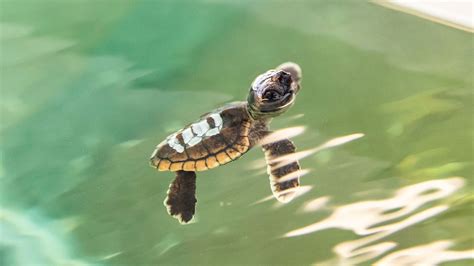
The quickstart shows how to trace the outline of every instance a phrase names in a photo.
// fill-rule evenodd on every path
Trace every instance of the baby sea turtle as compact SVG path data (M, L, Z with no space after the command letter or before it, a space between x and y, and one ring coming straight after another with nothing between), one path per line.
M251 85L248 97L246 102L237 102L226 105L202 116L198 121L189 125L169 136L157 146L150 158L151 165L160 171L172 171L176 173L176 177L170 185L164 204L167 208L169 214L176 218L182 223L188 223L193 217L197 200L195 196L196 184L196 172L211 169L235 160L241 156L271 133L268 127L271 119L285 112L294 103L296 95L300 89L301 73L300 67L296 63L287 62L258 76ZM295 161L282 165L270 161L277 157L295 152L295 145L288 139L280 140L262 145L266 157L273 195L281 202L289 202L294 196L295 190L299 185L299 179L296 171L300 170L299 162ZM285 177L280 183L278 180Z

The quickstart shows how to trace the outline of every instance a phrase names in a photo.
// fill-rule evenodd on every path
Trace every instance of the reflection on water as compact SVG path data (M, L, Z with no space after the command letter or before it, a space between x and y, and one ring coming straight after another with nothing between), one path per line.
M271 160L269 163L276 163L275 167L281 167L295 161L300 160L311 155L323 150L341 145L355 140L364 136L364 134L360 133L348 135L347 136L339 137L332 139L315 148L303 151L293 153L288 155L282 156L277 157Z
M474 250L460 251L447 250L454 245L456 242L448 240L441 240L430 243L394 252L386 256L374 264L382 266L385 265L389 266L406 265L437 265L443 262L445 262L466 259L474 259Z
M264 145L270 143L276 142L285 139L290 138L290 139L301 134L305 131L305 127L303 126L299 126L297 127L293 127L281 129L273 132L264 138L259 142L260 145Z
M312 186L301 186L294 190L296 192L294 197L296 198L305 194L311 190L312 188ZM273 195L271 195L252 203L251 205L259 204L265 202L272 200L276 200L275 199ZM273 207L284 206L284 203L282 203L278 201L276 201Z
M336 207L329 217L316 223L286 233L284 237L293 237L312 233L331 228L337 228L351 230L358 235L365 236L356 240L339 243L332 250L339 256L329 263L345 264L350 265L360 263L377 257L396 247L397 243L392 241L380 243L375 242L395 233L435 216L447 210L450 205L442 204L422 209L427 204L448 197L461 188L464 184L464 179L457 177L447 179L433 180L405 187L396 191L394 197L382 200L364 201ZM431 258L424 260L425 256L417 253L410 259L421 264L431 264L432 260L439 262L472 257L472 252L467 251L452 254L448 252L439 254L436 258ZM399 265L407 258L401 255L404 251L391 254L379 261L383 266L383 262L389 262ZM315 201L311 200L303 205L303 209L319 209L314 207ZM428 245L423 247L411 249L405 252L424 251L432 247ZM319 197L316 201L321 205ZM450 246L442 245L445 249ZM399 256L401 261L396 261ZM438 244L433 246L439 248Z
M284 166L295 161L299 161L318 152L345 144L365 136L361 133L357 133L349 135L333 138L314 148L286 155L274 157L269 163L275 163L275 168ZM258 145L262 145L278 141L300 135L304 132L304 127L300 126L301 127L294 127L281 129L274 132L263 139ZM300 169L280 178L279 182L287 181L298 177L302 177L312 172L308 169ZM313 186L301 186L289 190L295 190L295 198L303 195L311 190ZM264 160L256 160L249 169L256 169L268 166ZM272 199L274 195L270 195L251 204L252 205L265 202ZM284 205L283 204L276 202L274 205L275 209ZM261 174L263 172L260 171L257 173Z
M330 201L330 197L326 196L322 197L321 197L310 200L305 203L299 210L304 213L305 212L307 213L314 212L323 208L326 207L327 203Z

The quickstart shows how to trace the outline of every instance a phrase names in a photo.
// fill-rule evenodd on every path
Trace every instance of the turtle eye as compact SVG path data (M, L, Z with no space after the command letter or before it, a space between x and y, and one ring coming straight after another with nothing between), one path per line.
M291 85L292 80L291 75L286 73L282 73L279 78L279 82L282 84L289 86Z
M273 101L277 100L281 98L281 95L275 90L268 90L270 91L266 91L263 96L263 99L269 101Z

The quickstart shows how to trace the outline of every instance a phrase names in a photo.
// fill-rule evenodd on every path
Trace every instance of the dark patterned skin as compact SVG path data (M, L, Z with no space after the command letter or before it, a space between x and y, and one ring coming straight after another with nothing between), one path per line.
M262 145L267 161L269 161L280 156L287 155L295 152L296 149L292 141L287 139L264 145ZM268 163L269 171L269 175L274 177L277 179L288 175L296 171L300 170L300 166L298 162L294 161L280 167L277 167L277 163ZM278 192L282 192L286 191L291 188L298 187L299 185L299 178L295 178L284 182L276 182L274 186L274 190ZM283 193L281 196L285 196Z
M176 173L176 177L169 187L168 195L164 202L169 214L176 218L182 223L187 223L193 219L197 200L195 196L196 184L196 172L211 169L238 159L251 148L258 145L260 141L271 133L268 127L271 119L283 113L291 107L300 88L301 70L299 66L293 63L284 63L274 70L270 70L258 76L252 83L247 101L228 104L203 116L197 121L169 136L157 146L150 159L151 166L161 171L172 171ZM274 195L280 202L289 202L294 196L295 190L299 185L299 178L298 174L300 167L297 161L276 164L272 160L281 156L294 153L296 149L293 143L287 139L280 140L262 145L267 161L271 187Z

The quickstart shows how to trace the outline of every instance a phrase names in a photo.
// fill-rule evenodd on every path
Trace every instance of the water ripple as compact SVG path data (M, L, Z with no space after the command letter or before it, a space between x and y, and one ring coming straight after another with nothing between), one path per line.
M466 259L474 259L474 250L458 251L446 250L455 244L450 240L441 240L426 244L421 245L391 253L375 263L375 265L384 266L417 265L437 265L443 262ZM428 257L427 254L431 254Z
M373 259L396 247L398 243L391 241L375 244L375 242L420 222L436 216L447 210L451 206L443 204L425 209L421 209L425 204L448 197L465 185L464 179L459 177L451 178L428 181L404 187L396 191L393 197L381 200L363 201L337 207L329 217L321 221L285 233L283 237L294 237L304 235L331 228L336 228L350 230L363 237L355 240L342 242L333 247L333 251L337 254L337 258L328 263L356 264ZM326 204L329 199L319 198L314 200L318 206L313 209L317 210ZM307 203L301 208L305 210L311 210L311 204ZM465 252L460 255L454 258L466 258ZM387 260L394 261L395 254L393 258L387 256ZM443 261L444 257L439 257L438 260Z

